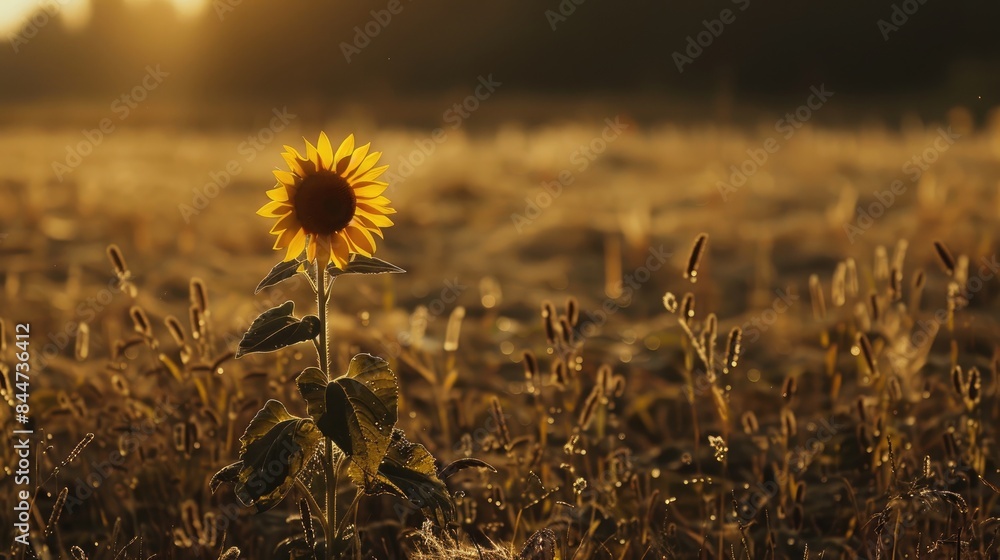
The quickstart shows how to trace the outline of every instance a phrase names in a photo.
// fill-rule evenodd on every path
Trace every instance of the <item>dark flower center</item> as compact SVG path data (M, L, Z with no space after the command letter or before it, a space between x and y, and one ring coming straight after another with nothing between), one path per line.
M302 180L295 195L294 204L296 215L303 228L308 234L327 235L343 230L355 215L356 205L356 197L349 183L338 174L330 171L324 171L308 176Z

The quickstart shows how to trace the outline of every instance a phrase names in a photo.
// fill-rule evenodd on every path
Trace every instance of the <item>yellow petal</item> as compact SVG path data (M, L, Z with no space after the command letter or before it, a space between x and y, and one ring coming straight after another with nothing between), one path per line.
M298 161L298 167L300 167L302 172L298 175L303 176L316 170L316 167L314 163L308 160L308 158L304 156L291 146L285 145L284 149ZM296 171L293 167L292 171Z
M392 202L384 196L379 196L370 200L366 200L365 202L373 205L382 206L386 206Z
M358 182L365 181L370 181L374 180L381 175L388 169L389 165L383 165L385 166L376 167L369 170L357 176L356 179Z
M338 268L345 270L348 265L350 256L349 245L342 232L332 236L332 246L330 254L330 261Z
M306 159L316 165L315 170L323 169L320 165L320 160L318 152L316 148L312 143L305 139L306 143Z
M357 189L368 186L373 185L388 186L388 182L378 181L365 181L349 180L352 188ZM375 198L374 196L367 198ZM388 202L388 199L385 200Z
M375 252L375 242L372 236L365 228L352 225L345 230L349 239L358 253L362 254L369 257Z
M295 175L287 171L279 170L274 170L273 173L277 180L281 183L285 185L291 185L295 184L296 180Z
M358 187L354 187L354 193L356 197L360 199L376 197L382 193L387 189L387 184L369 183L364 186Z
M357 208L369 214L383 215L387 215L396 213L395 209L373 205L367 202L358 201L357 204Z
M362 162L355 167L353 165L349 170L348 179L355 175L360 175L371 169L378 161L382 154L381 152L372 152L366 156Z
M296 230L286 230L282 232L278 235L274 244L273 249L276 250L282 249L288 247L289 245L295 237L299 230L295 229Z
M304 160L307 159L301 155L297 150L297 149L289 145L283 145L283 147L287 153L300 160Z
M337 165L337 171L343 176L349 178L353 170L365 160L370 148L370 142L358 148L354 151L349 159L345 158L339 161Z
M278 220L271 229L269 233L276 234L289 229L301 229L300 225L294 212L290 212Z
M305 247L306 239L306 234L301 228L297 228L296 233L290 242L288 248L284 261L290 261L298 257L302 252Z
M394 225L393 221L383 214L359 209L359 210L355 217L362 217L366 219L374 225L380 227L389 227Z
M283 184L273 189L266 191L267 196L273 201L282 202L287 202L289 199L289 195L287 190Z
M317 146L321 164L320 168L333 168L334 163L332 146L326 133L321 131Z
M385 238L379 226L375 225L370 218L357 212L352 221L357 224L357 227L362 227L368 229L372 233L383 239Z
M352 154L354 150L355 138L353 134L350 134L341 144L333 158L336 166L339 168L340 163L346 158Z
M275 218L283 216L292 210L292 206L285 202L275 201L270 201L257 211L257 215L265 217L273 217Z
M282 153L283 158L287 164L291 172L302 178L305 174L305 170L300 159L294 154L285 152L287 153Z
M307 246L307 261L310 262L314 261L316 257L317 246L315 236L311 236Z

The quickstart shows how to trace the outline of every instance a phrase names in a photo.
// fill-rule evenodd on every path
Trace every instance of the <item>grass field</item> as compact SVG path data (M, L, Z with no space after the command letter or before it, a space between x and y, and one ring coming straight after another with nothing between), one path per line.
M960 113L939 124L786 127L647 124L612 114L543 124L428 130L377 126L363 119L316 123L296 120L276 132L257 129L122 128L94 144L75 128L10 126L0 132L0 273L0 317L4 322L4 431L16 430L15 324L31 324L30 414L38 440L33 448L31 546L0 550L7 558L218 558L235 545L241 558L306 557L298 498L323 479L317 454L285 502L256 516L225 486L212 494L208 479L239 455L239 436L267 399L280 398L293 414L306 414L293 380L315 357L304 346L233 359L238 341L258 313L292 299L301 311L316 303L306 281L289 281L253 295L255 285L283 255L271 250L270 224L258 216L283 144L299 145L322 129L339 138L351 132L385 153L396 225L386 230L376 255L407 270L404 275L346 276L334 284L329 322L333 371L343 371L354 354L364 351L387 359L400 385L398 426L444 465L473 456L496 469L466 468L446 480L459 515L456 532L425 526L421 510L393 496L364 497L352 526L363 558L995 558L1000 527L1000 475L997 446L1000 285L997 270L1000 204L1000 127L970 127ZM122 289L105 254L110 243L122 248L135 290ZM0 492L14 496L16 449L3 446ZM700 233L708 234L694 283L686 277L692 244ZM207 286L207 304L190 299L192 278ZM164 321L175 316L187 340L178 344ZM203 308L198 339L188 318L192 304ZM149 331L136 332L134 307L148 316ZM4 523L0 535L10 543L14 523Z

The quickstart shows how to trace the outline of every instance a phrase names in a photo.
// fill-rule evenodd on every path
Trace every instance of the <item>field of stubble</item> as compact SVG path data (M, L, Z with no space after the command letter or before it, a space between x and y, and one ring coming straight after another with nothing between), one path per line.
M215 558L234 545L244 558L290 557L302 532L293 499L260 516L237 507L231 489L210 493L208 479L236 457L234 442L264 401L273 397L299 407L292 380L312 356L292 349L233 360L230 353L255 315L288 299L309 306L308 286L281 285L253 296L254 286L281 256L270 249L269 224L256 216L283 144L301 145L301 136L354 134L383 151L395 180L387 193L398 212L377 255L408 270L404 275L341 278L333 287L331 337L336 369L361 350L387 358L401 380L400 426L444 465L464 456L480 457L500 472L468 469L447 480L461 518L456 543L420 531L421 513L390 497L363 500L357 522L367 559L449 554L462 558L988 558L997 555L1000 505L997 440L1000 281L993 277L1000 229L1000 130L964 130L942 143L938 127L826 129L806 126L787 139L766 122L755 129L640 124L623 117L624 130L608 133L600 119L473 132L450 130L429 156L411 156L430 131L374 127L362 122L294 123L260 150L247 147L247 130L192 132L155 128L117 130L58 181L51 165L83 138L77 130L16 127L0 131L0 315L6 327L5 398L12 403L13 324L30 322L35 368L31 381L31 416L40 435L31 545L39 558ZM209 289L208 330L181 371L171 372L160 356L179 364L178 347L163 324L169 315L188 326L190 279L199 277ZM561 314L569 296L579 301L578 329L547 342L540 310L547 301ZM122 249L138 291L133 296L118 289L104 250L112 242ZM736 187L731 174L770 138L779 146ZM709 238L695 284L684 278L692 242L703 231ZM443 351L446 326L457 305L466 309L457 351ZM682 322L662 304L665 293L693 296L693 317ZM155 343L137 337L128 309L140 306L152 321ZM14 449L0 449L0 493L13 490ZM743 329L737 364L723 373L732 328ZM526 381L524 352L536 355L540 372ZM89 433L94 436L73 461L55 469ZM0 413L5 433L16 428L11 407ZM942 265L934 241L951 252L952 270ZM31 558L21 547L4 548L0 557ZM90 334L84 349L78 341L80 322ZM400 157L418 163L405 178ZM10 543L12 526L4 521L0 534ZM498 397L502 423L490 406Z

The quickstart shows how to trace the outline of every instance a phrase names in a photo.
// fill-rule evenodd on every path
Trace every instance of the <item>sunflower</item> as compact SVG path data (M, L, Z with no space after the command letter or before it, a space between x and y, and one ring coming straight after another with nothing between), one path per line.
M324 266L329 262L341 269L347 267L351 252L371 257L375 251L374 235L383 237L381 229L394 224L387 216L396 212L388 206L390 201L382 195L389 184L376 180L389 166L374 167L382 153L369 151L370 143L356 148L354 135L349 135L335 152L325 132L321 132L316 147L306 140L306 157L287 145L282 155L289 167L289 171L277 170L273 172L278 182L277 186L266 193L271 200L256 212L260 216L278 219L269 232L276 235L274 250L286 250L285 261L290 261L300 256L305 248L309 262L320 259L319 266Z

